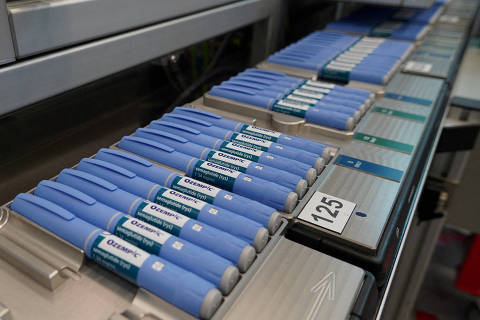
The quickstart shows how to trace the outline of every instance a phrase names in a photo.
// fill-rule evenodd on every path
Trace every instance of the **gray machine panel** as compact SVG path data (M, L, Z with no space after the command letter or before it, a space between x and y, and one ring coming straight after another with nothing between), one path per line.
M248 285L226 314L221 318L230 320L259 319L348 319L352 308L364 280L365 272L361 269L284 238L282 238L266 261L252 278Z
M342 148L342 154L367 161L386 166L397 170L406 171L408 167L411 157L411 155L384 148L381 148L364 143L360 141L353 140L348 146L348 148Z
M418 141L423 131L424 124L416 121L406 120L398 118L388 117L376 112L370 112L359 125L357 131L365 134L369 134L394 141L408 144L414 146Z
M14 31L14 40L18 57L23 57L48 51L105 36L144 26L227 3L233 0L209 0L191 1L187 0L167 1L145 0L136 1L120 0L96 0L92 1L78 0L48 0L46 1L15 1L8 4L10 18Z
M14 50L10 31L10 27L7 14L5 1L0 1L0 65L10 62L15 61L15 54Z
M403 96L414 100L413 102L422 100L429 101L431 106L435 102L440 91L443 85L443 81L439 79L425 77L400 73L397 73L391 80L385 89L386 96L392 94L400 96L401 101Z
M365 216L360 216L353 213L347 223L341 235L320 227L311 226L338 238L342 242L352 245L363 251L374 254L376 250L382 234L385 225L388 220L400 183L340 166L331 166L324 175L326 175L322 182L316 190L357 204L355 211L368 214Z
M386 98L382 97L376 101L375 106L381 107L385 107L393 110L405 112L412 114L421 116L426 117L431 113L431 108L420 104L398 100ZM390 116L393 117L395 116Z
M264 19L269 16L269 6L262 0L244 0L197 13L185 17L139 29L103 39L76 46L72 48L34 58L0 69L0 94L2 101L0 108L0 115L7 113L27 105L77 87L114 73L158 57L178 49L189 45ZM161 43L161 46L153 46L152 43Z

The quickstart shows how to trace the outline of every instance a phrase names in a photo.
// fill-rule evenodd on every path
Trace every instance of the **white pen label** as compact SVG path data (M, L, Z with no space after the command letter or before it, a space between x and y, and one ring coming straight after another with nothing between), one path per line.
M174 210L187 216L191 218L197 219L200 212L207 203L189 195L187 195L175 190L166 188L161 188L158 192L155 198L154 202L159 204L167 208Z
M133 281L137 279L138 272L141 267L150 254L123 240L118 237L107 232L102 232L94 241L91 250L91 257L94 261L112 271L124 277Z
M224 141L219 148L220 151L223 151L240 157L246 159L256 162L258 162L259 158L259 157L265 152L260 150L243 145L233 142Z
M233 190L233 186L236 180L241 173L241 172L210 162L199 160L195 165L193 171L193 178L209 183L226 190L231 191Z
M302 88L304 89L297 89L293 91L294 94L310 98L319 100L323 98L324 96L324 94L315 92L307 89Z
M308 85L316 87L332 89L336 86L333 84L331 84L323 82L315 81L311 80L307 80L306 83Z
M309 85L304 85L299 88L299 89L310 90L308 91L317 92L322 94L326 94L330 93L331 89L324 88L311 86Z
M339 198L317 191L311 198L298 216L298 219L302 220L341 234L345 226L356 206L356 204L352 202Z
M119 221L115 227L113 233L117 236L152 254L158 255L162 246L171 236L171 235L154 226L135 218L124 216Z
M303 96L299 96L294 94L289 94L291 95L287 96L287 100L292 100L311 105L315 105L318 101L317 99L308 98Z
M177 190L183 193L204 201L208 203L213 203L217 194L222 190L218 188L206 183L187 177L177 176L173 181L170 188Z
M167 232L174 235L178 236L185 223L191 219L181 214L168 209L158 204L153 203L149 201L144 201L138 208L136 213L136 217L141 220L146 222Z
M404 68L404 71L409 72L428 73L432 69L433 65L434 64L422 62L410 60L410 61L407 62Z
M254 126L250 125L245 125L241 128L240 132L270 141L277 142L278 138L282 135L280 134L282 133L271 130L264 128Z
M262 150L263 151L267 151L270 146L271 146L273 142L253 136L241 133L233 133L230 140L236 142L240 144L243 144L254 148L258 148Z
M211 162L216 163L222 166L236 170L245 173L251 163L251 161L220 151L211 151L207 156L207 160Z

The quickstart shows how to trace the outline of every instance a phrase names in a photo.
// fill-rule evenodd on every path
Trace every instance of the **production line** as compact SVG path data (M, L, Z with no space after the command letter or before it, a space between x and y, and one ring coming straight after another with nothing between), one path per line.
M457 14L470 21L469 9L479 7L456 5L437 1L429 10L373 10L370 6L328 26L326 31L316 31L270 56L267 60L211 87L201 98L174 109L122 138L48 180L41 180L34 189L20 194L0 209L0 238L10 263L30 277L28 281L52 291L62 297L37 305L39 315L53 318L64 311L66 299L83 309L89 306L107 320L142 319L145 315L163 319L372 319L377 316L411 220L439 136L451 85L468 37L464 23L441 17ZM27 303L39 294L28 290L30 283L21 283ZM6 278L5 288L19 287L19 280ZM3 301L15 310L21 308L22 300ZM94 286L98 291L96 297L81 298ZM108 314L111 304L122 312ZM36 252L39 243L44 252ZM63 284L63 292L54 291Z

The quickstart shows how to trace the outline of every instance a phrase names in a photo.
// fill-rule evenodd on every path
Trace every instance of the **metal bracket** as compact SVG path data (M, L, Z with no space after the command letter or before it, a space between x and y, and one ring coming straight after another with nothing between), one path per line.
M352 140L354 131L343 131L308 123L304 119L274 112L262 108L231 100L210 95L208 93L203 96L203 102L205 106L229 112L235 109L235 114L252 117L265 121L274 129L292 135L300 135L308 133L313 136L323 135L341 140Z
M8 262L45 287L52 291L69 278L80 279L78 272L84 261L84 252L37 225L6 207L0 207L0 256Z

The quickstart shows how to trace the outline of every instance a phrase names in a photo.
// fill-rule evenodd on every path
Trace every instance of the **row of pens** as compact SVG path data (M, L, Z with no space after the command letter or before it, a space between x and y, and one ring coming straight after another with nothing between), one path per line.
M282 222L279 211L291 212L331 155L332 149L324 144L227 119L215 114L191 108L177 107L173 112L125 137L111 149L101 149L93 158L84 158L72 169L64 169L54 180L42 180L32 193L18 194L10 205L11 209L84 251L87 256L101 265L196 317L209 319L221 303L224 295L228 295L239 280L240 274L246 272ZM170 167L178 171L168 170L157 164Z
M363 89L351 88L320 81L307 80L287 75L283 73L259 69L248 69L220 84L212 87L208 95L247 104L280 113L287 114L302 118L311 123L339 130L351 131L373 101L374 96L372 92ZM371 40L368 44L381 45L382 40ZM342 64L342 68L346 65L340 56L336 64ZM359 51L349 55L355 55L355 60L360 55ZM361 40L357 45L364 44L368 42ZM372 67L368 66L368 73L372 73ZM287 60L292 63L293 59L288 56ZM341 56L346 58L347 51ZM392 47L391 51L399 51ZM378 56L375 61L379 62Z

